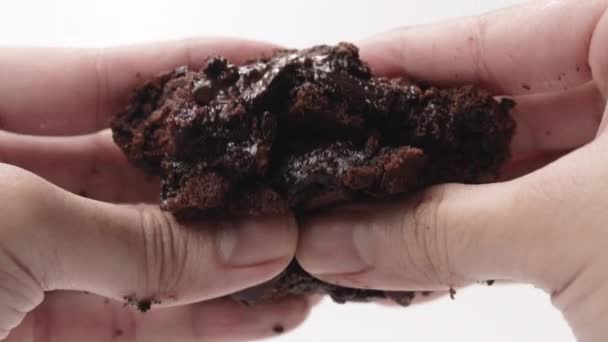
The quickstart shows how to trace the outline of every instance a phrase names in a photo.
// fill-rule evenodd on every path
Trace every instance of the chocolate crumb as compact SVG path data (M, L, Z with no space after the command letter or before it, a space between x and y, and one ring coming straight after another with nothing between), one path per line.
M80 190L78 193L79 196L83 197L88 198L88 193L84 190Z
M210 81L204 80L205 81L200 81L196 83L193 89L193 95L196 102L200 105L205 105L209 103L213 99L214 95L214 90L212 85Z
M272 328L272 329L275 334L279 334L283 333L285 329L283 325L279 324L275 324Z
M127 305L135 307L140 311L144 313L150 310L152 306L152 304L160 304L160 301L153 299L149 298L141 299L142 300L137 299L135 295L129 295L122 298L125 300L124 306L128 306Z
M456 290L454 288L450 287L449 291L449 295L452 300L456 299L455 298Z
M527 84L523 84L522 87L524 89L529 91L530 89L531 91L531 86Z
M140 311L145 313L151 309L152 303L150 300L142 300L137 303L137 309Z
M489 280L486 282L488 286L492 286L495 282L495 280Z

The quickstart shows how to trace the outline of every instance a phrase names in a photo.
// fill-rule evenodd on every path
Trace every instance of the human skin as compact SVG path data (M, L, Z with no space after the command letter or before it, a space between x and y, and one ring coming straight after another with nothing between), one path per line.
M480 16L452 20L437 24L399 29L375 36L360 44L362 56L377 74L405 76L438 84L476 83L519 103L513 112L519 126L512 145L513 161L506 166L500 183L481 185L446 184L433 187L406 198L388 203L361 203L345 206L301 222L297 258L306 270L322 280L345 286L391 290L430 290L443 291L491 279L531 283L549 292L555 307L561 310L579 341L604 341L608 339L608 328L604 316L608 310L608 136L605 128L608 117L606 102L608 92L608 1L537 1Z
M290 298L280 302L246 307L222 296L268 280L284 269L294 255L297 241L297 227L291 215L253 220L219 220L182 224L158 209L158 180L149 178L131 166L113 142L107 127L109 118L119 110L134 87L145 79L183 64L198 68L208 55L223 55L237 62L271 51L274 47L268 44L222 39L190 39L183 41L115 48L86 50L29 48L3 48L0 53L0 187L2 194L0 233L0 339L23 342L69 341L217 341L250 340L269 336L294 327L306 317L310 306L307 298ZM141 301L154 300L153 309L144 314L131 307L124 307L125 296Z

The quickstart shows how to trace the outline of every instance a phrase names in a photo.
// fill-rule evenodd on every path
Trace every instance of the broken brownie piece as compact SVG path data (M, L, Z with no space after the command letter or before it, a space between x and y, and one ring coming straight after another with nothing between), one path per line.
M252 215L272 214L293 210L300 214L352 200L380 198L414 191L429 185L446 182L480 183L494 180L501 165L509 158L509 147L515 125L509 113L514 104L511 100L497 100L489 93L473 86L442 88L373 76L368 66L359 59L357 47L343 42L336 46L319 46L308 49L277 51L274 55L237 66L220 57L209 58L201 71L182 67L155 79L137 89L128 106L112 122L114 138L132 163L162 178L160 207L183 219L205 216ZM340 301L390 297L405 305L413 294L347 289L323 283L310 276L295 261L281 276L265 285L236 295L245 303L297 293L323 292Z

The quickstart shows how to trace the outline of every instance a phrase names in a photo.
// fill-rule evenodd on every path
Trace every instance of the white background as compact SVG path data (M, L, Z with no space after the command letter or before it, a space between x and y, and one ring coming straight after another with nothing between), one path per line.
M94 1L26 0L1 0L0 5L0 45L43 45L100 46L201 35L227 35L267 40L293 47L302 47L319 43L332 43L342 40L355 41L375 32L399 26L416 24L456 16L469 15L521 2L523 0L401 0L339 1L319 0L293 1L283 0L201 1L138 1L116 0ZM459 291L455 300L443 299L427 304L404 309L356 304L341 306L325 301L314 310L309 320L299 329L274 341L493 341L542 341L565 342L574 340L561 315L553 309L547 295L532 287L520 285L496 286L491 287L479 286Z

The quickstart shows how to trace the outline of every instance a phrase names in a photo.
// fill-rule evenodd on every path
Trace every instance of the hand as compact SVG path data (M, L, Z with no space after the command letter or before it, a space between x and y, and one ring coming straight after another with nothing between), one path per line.
M608 116L606 101L608 94L608 1L539 1L479 17L460 19L436 25L401 29L377 36L361 44L361 54L378 74L401 75L441 84L476 83L518 102L514 115L519 125L513 143L513 162L507 166L504 182L485 185L465 185L451 184L436 186L401 201L379 204L345 206L302 223L297 258L307 271L326 281L347 286L393 290L444 290L486 280L497 279L532 283L551 293L555 306L562 311L580 341L604 341L608 339L608 329L604 315L608 307L608 132L604 129Z
M171 43L99 50L30 49L20 48L3 49L0 55L0 126L0 189L2 196L0 231L0 340L10 334L8 341L105 341L116 338L122 341L155 341L248 340L274 334L273 327L292 328L306 317L309 305L305 298L296 298L249 308L227 299L214 299L270 279L284 269L295 253L297 234L293 217L274 217L253 221L224 220L182 225L152 204L125 204L157 201L158 181L148 178L128 164L106 130L109 118L120 109L126 96L141 80L183 64L200 67L206 55L223 54L237 62L272 49L270 45L232 40L187 40ZM155 308L146 315L122 306L127 300L144 310L151 303ZM87 295L73 290L89 292L96 295Z

